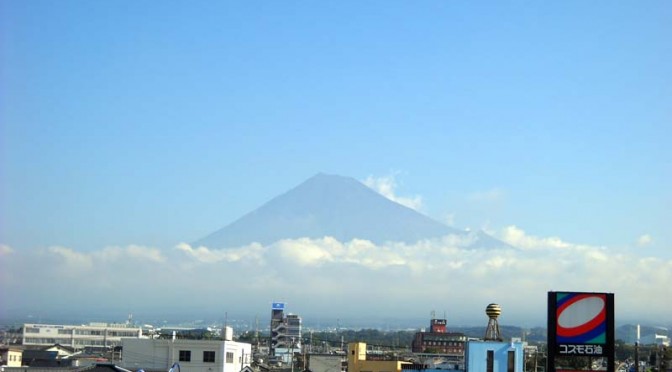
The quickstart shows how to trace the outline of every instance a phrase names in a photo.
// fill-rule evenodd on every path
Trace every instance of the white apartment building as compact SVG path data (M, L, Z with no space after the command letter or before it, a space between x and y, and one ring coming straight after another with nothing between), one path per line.
M224 340L155 339L138 339L124 338L122 342L122 361L121 366L133 371L141 369L148 372L153 371L168 371L174 364L178 362L180 372L239 372L244 368L251 365L252 357L251 344Z
M142 338L142 328L121 324L91 323L88 325L59 325L37 324L24 324L22 331L22 341L24 345L41 345L45 346L57 344L68 346L76 349L89 348L107 348L121 345L121 337Z

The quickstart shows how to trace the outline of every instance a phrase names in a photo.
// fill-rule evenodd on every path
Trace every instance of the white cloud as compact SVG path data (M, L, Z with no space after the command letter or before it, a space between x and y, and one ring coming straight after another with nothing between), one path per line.
M166 259L157 248L148 247L136 245L131 245L124 247L107 247L97 251L87 252L79 252L70 248L58 246L48 247L47 252L52 255L60 257L67 266L82 270L89 269L95 266L108 265L115 264L119 262L127 263L132 262L142 263L143 262L164 262Z
M161 253L159 249L135 245L130 245L126 247L108 247L99 252L94 252L91 257L99 261L108 262L122 260L122 261L133 260L155 262L164 262L166 258Z
M315 241L307 238L293 240L282 240L274 245L280 250L282 255L286 260L294 262L301 266L318 266L326 262L333 262L334 258L331 252L333 250L337 251L341 248L340 243L332 238L327 238Z
M306 308L293 310L306 315L339 310L332 307L336 303L358 303L358 313L404 317L407 313L415 314L435 307L437 299L452 313L479 314L489 302L497 302L504 307L503 321L544 323L546 292L553 290L612 292L617 296L620 316L662 318L667 315L668 299L658 294L667 292L667 286L672 280L672 261L639 255L614 252L606 248L568 242L556 237L541 237L529 235L520 227L510 226L499 231L496 235L514 247L484 250L469 247L476 234L456 235L409 244L399 243L375 244L367 240L339 241L331 237L288 239L266 246L252 244L234 249L219 250L182 244L164 253L157 249L139 246L115 247L88 252L62 247L51 247L42 254L17 250L3 258L2 291L17 296L12 301L37 306L56 294L77 306L76 292L87 293L87 300L103 303L123 298L125 303L150 303L156 306L174 306L174 299L189 297L188 305L197 308L211 307L213 297L247 306L252 302L269 301L280 296L295 302L306 302ZM246 301L235 301L243 295ZM124 261L139 265L124 265ZM57 288L69 288L66 293Z
M395 202L415 210L419 210L422 206L422 197L417 195L412 197L404 197L396 195L395 190L397 188L396 177L394 174L384 177L377 177L369 176L362 182L368 187L376 191L385 197Z
M652 238L649 234L643 234L645 235L641 235L637 240L637 245L641 247L646 246L652 243L653 239Z
M264 247L257 243L250 244L250 245L234 249L212 249L202 246L195 248L186 243L180 243L174 248L203 263L216 263L221 261L230 262L236 262L246 260L259 261L257 262L263 263L263 255Z
M514 225L503 228L498 237L502 240L516 247L523 249L561 249L570 247L571 244L564 242L558 237L539 238L539 237L527 235L523 230Z
M88 254L78 252L70 248L58 246L53 246L48 248L48 252L54 255L60 257L64 261L65 265L80 269L90 269L93 265L93 261L90 255Z

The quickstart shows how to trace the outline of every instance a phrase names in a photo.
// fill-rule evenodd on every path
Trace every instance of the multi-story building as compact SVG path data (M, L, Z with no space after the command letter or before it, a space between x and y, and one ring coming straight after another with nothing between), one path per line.
M465 343L467 339L466 335L462 333L452 332L447 332L446 319L431 319L429 332L422 331L416 333L412 345L412 352L416 353L439 354L464 358Z
M89 325L59 325L37 324L24 324L22 330L22 343L25 345L40 345L45 346L57 344L71 347L76 349L91 348L108 348L120 345L122 337L137 338L143 337L141 328L125 324L90 323Z
M229 340L201 340L179 339L143 339L123 338L122 343L122 366L133 371L141 369L148 372L153 371L159 371L164 372L170 369L177 363L180 372L239 372L250 365L252 358L251 344L236 342Z
M302 319L297 315L293 314L289 314L285 316L284 311L285 303L273 303L272 308L270 329L271 333L270 345L270 355L275 356L283 354L290 354L294 351L301 351Z

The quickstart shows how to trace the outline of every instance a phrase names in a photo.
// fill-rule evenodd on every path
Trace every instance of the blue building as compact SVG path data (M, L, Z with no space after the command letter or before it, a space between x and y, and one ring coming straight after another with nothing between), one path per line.
M467 342L466 355L466 372L522 372L524 368L524 353L523 344L519 342L513 342L509 343L496 341L484 341L472 340Z

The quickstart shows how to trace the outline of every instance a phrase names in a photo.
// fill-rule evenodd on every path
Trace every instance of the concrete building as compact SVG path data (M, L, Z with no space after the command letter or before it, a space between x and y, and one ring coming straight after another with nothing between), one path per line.
M413 364L409 362L396 360L369 360L366 353L367 345L364 343L358 342L360 343L348 343L348 354L347 358L348 364L347 372L401 372L403 367L404 366Z
M429 332L420 331L416 333L411 346L413 353L428 354L439 354L452 357L456 360L463 360L464 356L464 346L467 339L466 335L462 333L452 332L447 332L446 319L431 319L430 324Z
M508 343L497 341L476 341L472 340L467 342L466 357L466 372L522 372L524 367L523 344L520 342L514 342Z
M48 346L58 344L71 347L75 349L90 348L110 348L121 344L121 338L125 337L142 338L142 332L141 328L123 324L91 323L88 325L59 325L37 324L24 324L22 330L22 341L23 345L37 345Z
M145 371L168 371L174 364L178 362L180 372L240 372L244 367L249 367L252 360L251 344L236 342L229 340L199 340L177 339L151 339L123 338L122 343L123 352L121 366L134 371L141 369Z
M22 364L22 358L23 350L19 348L11 347L0 347L0 366L16 367L20 367Z
M287 354L287 350L292 350L301 351L302 324L302 320L298 315L292 314L285 315L284 310L286 304L274 302L272 308L270 329L271 335L269 348L271 356L283 356L280 354Z

